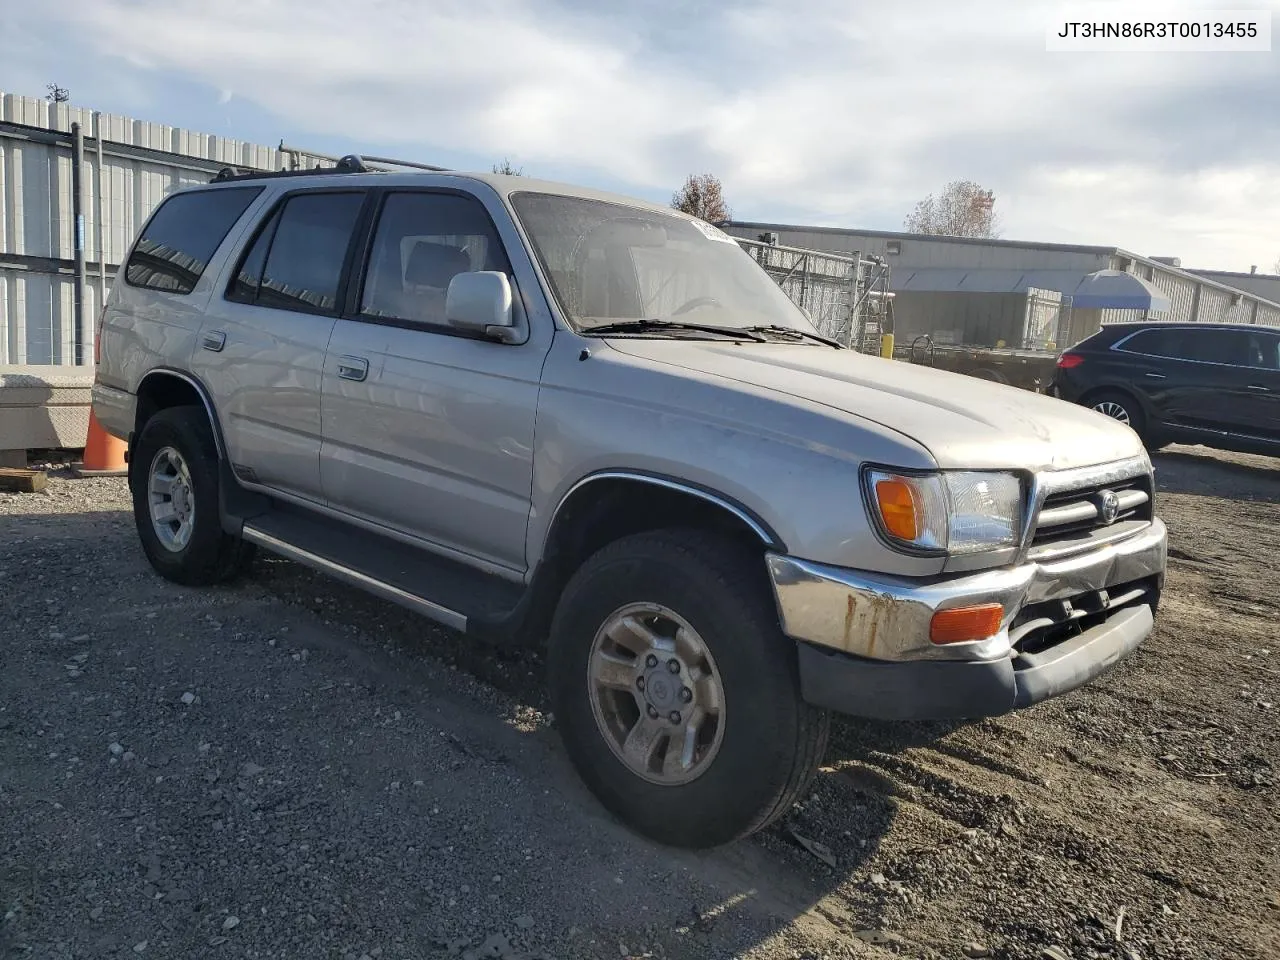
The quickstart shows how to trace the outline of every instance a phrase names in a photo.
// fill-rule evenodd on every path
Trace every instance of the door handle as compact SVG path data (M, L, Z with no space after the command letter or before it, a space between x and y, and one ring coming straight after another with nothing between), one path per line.
M1247 389L1251 391L1263 393L1269 393L1270 391L1268 387L1256 384L1247 384Z
M1160 373L1154 372L1148 372L1143 375L1147 378L1152 379L1167 379L1166 375Z
M366 358L351 356L341 356L337 362L337 373L340 378L356 381L363 381L367 377L369 365Z
M201 345L203 349L215 352L219 352L223 350L226 342L226 334L222 331L210 331L202 335L202 340Z

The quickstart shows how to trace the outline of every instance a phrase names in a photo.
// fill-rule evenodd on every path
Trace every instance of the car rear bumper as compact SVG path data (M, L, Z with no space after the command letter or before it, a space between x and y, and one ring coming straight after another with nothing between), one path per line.
M135 424L136 406L136 396L126 390L109 386L99 382L95 382L92 389L92 405L95 416L99 422L108 433L120 439L128 440Z
M992 716L1042 701L1088 682L1128 655L1150 633L1165 571L1167 532L1157 518L1134 535L1070 557L927 581L887 577L817 564L775 554L767 558L784 632L797 641L803 694L811 703L855 715L893 719L915 719ZM934 646L929 640L932 615L941 610L997 602L1005 608L998 634L975 642Z

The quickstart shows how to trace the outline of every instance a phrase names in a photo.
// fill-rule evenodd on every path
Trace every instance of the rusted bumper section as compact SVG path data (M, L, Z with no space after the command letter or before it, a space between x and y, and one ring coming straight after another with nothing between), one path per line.
M783 630L798 642L803 695L812 703L863 716L901 719L990 716L1028 705L1073 689L1101 674L1135 649L1150 632L1165 568L1167 533L1159 519L1131 537L1054 563L1029 563L968 575L922 581L825 566L777 554L767 557ZM937 611L992 602L1002 603L1005 617L997 634L971 642L936 646L930 642L930 622ZM1052 643L1034 644L1023 628L1029 620L1060 606L1067 626L1052 632ZM1082 617L1073 629L1069 617Z

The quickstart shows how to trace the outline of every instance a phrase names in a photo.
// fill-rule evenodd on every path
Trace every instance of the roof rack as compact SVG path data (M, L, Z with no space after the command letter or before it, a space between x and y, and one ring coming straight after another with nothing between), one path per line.
M435 172L446 172L448 168L411 161L380 157L351 154L338 157L287 146L281 141L279 150L290 155L290 162L296 166L278 171L242 170L230 166L222 168L210 182L215 183L267 178L325 175L351 173L394 172L395 167L417 169ZM296 165L303 156L319 160L327 160L334 163L334 167L322 167L318 162L314 168L300 168Z
M361 155L361 161L367 164L374 164L378 166L370 166L370 170L388 170L387 164L392 168L405 168L418 169L435 172L446 172L449 168L414 161L368 155ZM312 158L339 163L346 158L341 158L315 151L286 145L282 139L278 148L280 152L289 154L291 169L297 169L303 158Z
M242 170L230 166L222 168L210 182L215 183L266 178L375 172L372 168L368 167L360 156L353 154L338 158L332 168L323 168L318 163L314 169L285 169L278 171Z

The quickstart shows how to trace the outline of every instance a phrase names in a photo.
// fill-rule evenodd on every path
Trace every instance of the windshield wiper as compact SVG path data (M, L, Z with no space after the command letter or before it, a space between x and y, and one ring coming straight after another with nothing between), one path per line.
M659 319L627 319L614 321L584 329L583 334L590 335L613 333L679 331L692 331L710 333L732 338L745 339L761 342L768 342L767 337L750 328L720 326Z
M796 328L777 325L757 325L738 329L790 339L810 339L840 349L844 349L844 345L834 339L818 334Z

